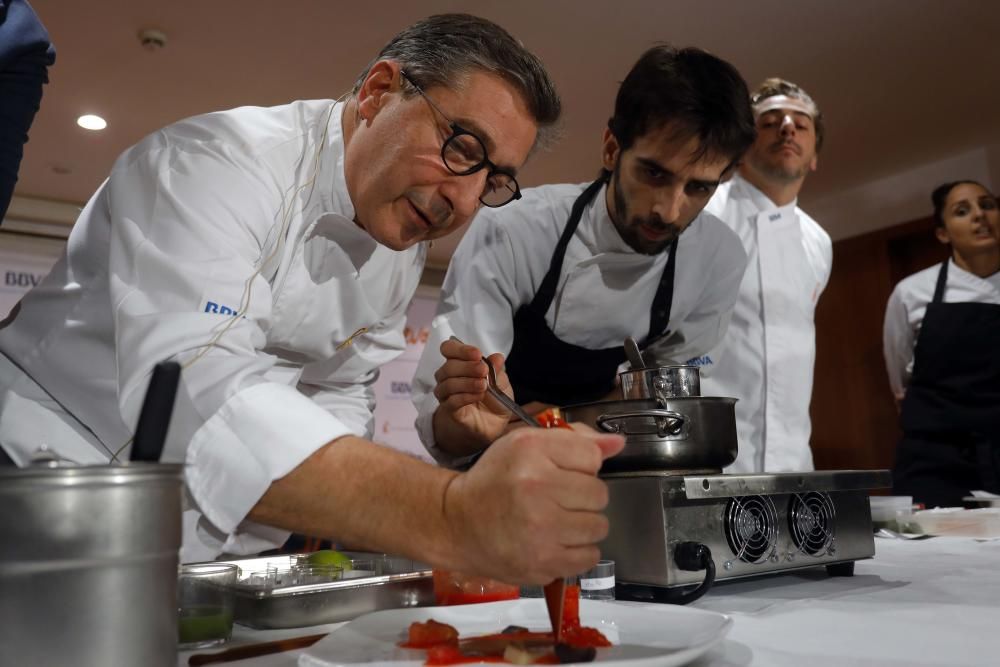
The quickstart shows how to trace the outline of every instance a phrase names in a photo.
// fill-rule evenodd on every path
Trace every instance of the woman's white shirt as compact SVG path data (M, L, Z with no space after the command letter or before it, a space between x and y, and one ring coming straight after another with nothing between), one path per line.
M915 348L927 306L933 299L941 264L935 264L900 281L891 293L886 308L883 332L883 348L889 383L895 397L901 399L912 376ZM981 278L959 267L952 260L948 267L948 274L943 299L946 303L970 302L1000 305L1000 272Z

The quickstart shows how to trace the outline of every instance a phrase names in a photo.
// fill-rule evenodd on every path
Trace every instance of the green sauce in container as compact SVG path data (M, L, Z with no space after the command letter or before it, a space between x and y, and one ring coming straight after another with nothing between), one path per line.
M221 606L207 605L181 609L179 616L179 643L184 644L201 644L211 642L220 642L230 639L233 623L233 615L232 610Z

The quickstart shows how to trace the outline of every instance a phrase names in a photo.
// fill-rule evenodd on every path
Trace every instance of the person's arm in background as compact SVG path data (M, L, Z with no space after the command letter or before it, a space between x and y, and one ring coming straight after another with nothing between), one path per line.
M498 383L509 394L513 394L502 363L513 342L513 318L521 300L518 290L519 269L511 239L501 222L509 212L482 211L477 216L452 257L442 290L438 310L414 378L414 403L418 410L417 429L424 445L440 464L456 466L465 457L481 451L504 432L510 415L500 404L486 394L486 367L481 357L488 356L497 372ZM449 340L453 335L466 345Z
M46 30L25 0L0 0L0 224L4 218L12 196L23 154L23 147L28 138L28 131L40 106L43 85L48 82L47 70L55 61L55 52Z
M910 373L908 369L913 357L915 341L915 333L909 322L907 309L897 285L890 296L886 308L883 331L883 349L888 379L898 410L904 397Z

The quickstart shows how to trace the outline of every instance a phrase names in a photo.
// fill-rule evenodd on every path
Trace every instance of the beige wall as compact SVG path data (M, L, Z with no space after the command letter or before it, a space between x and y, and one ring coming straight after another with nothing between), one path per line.
M931 215L930 194L934 187L944 182L966 178L980 181L995 190L1000 188L1000 143L961 153L953 157L913 168L805 205L806 211L823 226L835 241L856 236Z

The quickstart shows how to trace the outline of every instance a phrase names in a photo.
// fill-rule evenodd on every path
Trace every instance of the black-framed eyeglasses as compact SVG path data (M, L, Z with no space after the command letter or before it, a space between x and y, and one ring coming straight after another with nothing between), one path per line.
M486 184L478 200L484 205L495 209L521 197L519 186L513 175L497 167L489 158L485 144L477 135L454 122L431 100L417 83L401 69L400 76L414 87L426 102L447 121L452 133L442 144L441 157L448 170L457 175L470 175L488 168Z

